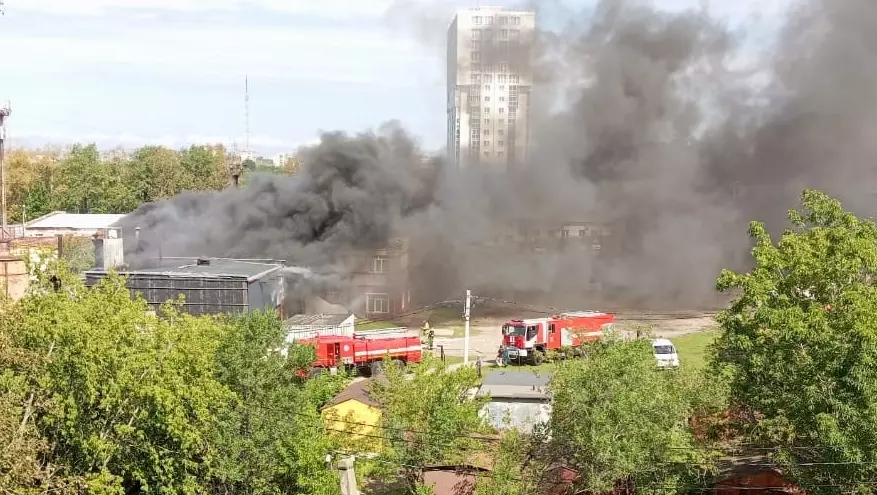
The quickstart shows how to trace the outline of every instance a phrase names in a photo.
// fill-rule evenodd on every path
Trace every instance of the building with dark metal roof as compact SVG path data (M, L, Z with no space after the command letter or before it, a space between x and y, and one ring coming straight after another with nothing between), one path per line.
M273 309L282 314L282 305L285 293L285 285L283 275L284 262L273 260L244 260L205 258L165 258L148 267L132 269L121 266L115 270L127 279L126 286L133 293L140 293L154 310L166 302L183 296L182 308L184 312L194 315L236 313ZM86 286L92 286L100 282L109 272L107 268L96 268L85 273Z

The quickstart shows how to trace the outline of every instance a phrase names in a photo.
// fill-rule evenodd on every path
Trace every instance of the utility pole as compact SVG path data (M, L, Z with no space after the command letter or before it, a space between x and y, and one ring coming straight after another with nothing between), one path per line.
M354 467L354 456L349 456L339 460L338 464L338 468L340 476L340 481L341 495L361 495L357 488Z
M8 102L5 106L0 106L0 210L3 210L0 213L0 241L8 241L7 218L6 189L6 180L4 156L5 150L6 129L4 119L9 116L11 112Z
M470 328L470 319L471 297L471 290L466 290L466 296L464 310L465 325L464 340L464 351L463 364L466 365L469 363L469 350Z

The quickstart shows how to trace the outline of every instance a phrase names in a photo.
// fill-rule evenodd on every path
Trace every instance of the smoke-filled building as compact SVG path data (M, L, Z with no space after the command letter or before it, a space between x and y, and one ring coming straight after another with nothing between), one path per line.
M533 75L530 58L535 32L535 13L495 7L476 7L458 11L450 25L447 36L447 149L451 161L460 167L482 164L495 166L501 169L526 160L529 141L529 109Z
M347 255L354 266L347 290L330 292L323 294L323 299L330 303L348 308L357 314L376 319L397 315L405 311L410 306L411 294L409 283L408 241L403 239L392 239L387 247L375 250L351 250Z

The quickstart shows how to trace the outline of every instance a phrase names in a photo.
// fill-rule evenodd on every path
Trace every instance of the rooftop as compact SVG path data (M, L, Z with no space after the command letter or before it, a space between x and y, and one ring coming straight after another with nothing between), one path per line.
M164 259L152 267L132 269L121 269L117 272L126 275L151 275L175 277L214 278L246 278L249 282L262 278L270 273L284 268L283 263L275 260L242 260L210 258L206 259L207 263L199 262L198 258L174 258L170 259ZM91 274L104 272L104 270L96 269L86 272Z
M285 327L298 326L336 326L341 324L354 315L351 314L298 314L286 319L283 323Z
M486 373L483 383L478 392L480 396L488 395L494 399L539 400L548 399L547 390L551 377L550 373L539 374L530 372L507 371L491 370Z
M125 214L87 214L69 213L61 211L56 211L31 221L26 224L26 229L65 229L88 230L101 229L115 227L117 222L124 218Z
M369 392L372 384L375 380L379 380L387 384L386 378L380 377L357 381L351 384L327 403L324 407L340 404L349 400L353 400L374 407L381 407L381 405L373 398Z

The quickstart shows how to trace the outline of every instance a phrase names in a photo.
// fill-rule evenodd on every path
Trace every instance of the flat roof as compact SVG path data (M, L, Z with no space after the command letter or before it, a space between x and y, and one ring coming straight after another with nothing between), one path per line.
M254 281L283 268L283 264L278 262L253 260L209 259L209 264L197 264L198 259L194 258L189 260L183 259L163 260L158 266L134 269L119 269L118 273L125 275L150 275L176 277L211 278L245 278L249 281ZM100 274L107 272L104 270L96 269L87 271L86 274Z
M116 227L116 223L126 216L125 214L87 214L69 213L61 211L55 211L29 222L25 226L26 229L60 229L91 230Z
M353 314L297 314L283 321L284 327L297 326L313 325L320 326L336 326L341 324L352 317L353 317Z

